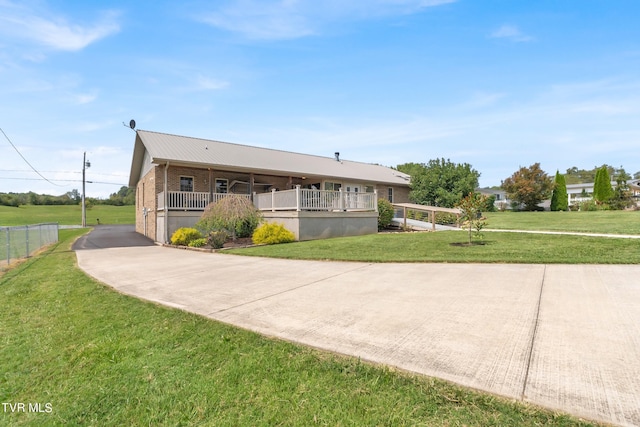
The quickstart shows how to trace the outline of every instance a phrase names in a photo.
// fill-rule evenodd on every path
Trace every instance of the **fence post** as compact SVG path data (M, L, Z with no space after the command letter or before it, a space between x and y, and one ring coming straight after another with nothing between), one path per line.
M10 229L8 226L6 229L6 237L7 255L7 263L9 266L10 262Z
M342 187L340 187L339 190L339 209L340 211L344 211L344 201L345 203L344 197L345 199L344 193Z
M296 211L298 211L298 213L301 209L301 186L298 184L295 189L296 199Z

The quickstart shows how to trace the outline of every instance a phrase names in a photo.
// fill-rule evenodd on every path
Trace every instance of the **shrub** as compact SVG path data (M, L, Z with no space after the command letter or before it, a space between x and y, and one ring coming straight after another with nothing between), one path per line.
M175 231L171 238L171 244L176 245L186 246L192 241L196 239L202 238L202 234L197 230L193 228L189 228L183 227Z
M437 212L436 215L436 221L435 219L436 224L445 225L454 225L458 222L458 218L456 214L452 213L444 212Z
M295 237L293 233L285 228L284 225L277 223L264 223L254 231L252 238L253 243L258 244L270 244L287 243L295 241Z
M599 210L599 207L595 200L587 200L583 201L578 204L578 209L576 210L583 211L595 211Z
M229 237L226 231L222 230L212 231L208 234L207 242L212 248L217 249L222 248L224 244Z
M196 248L205 246L207 243L207 239L205 238L199 238L191 241L188 244L189 247L196 247Z
M208 205L196 226L203 234L207 234L213 231L226 230L234 240L238 237L250 237L262 219L262 215L248 198L239 196L228 196Z
M388 227L391 223L394 216L394 209L392 204L386 199L380 198L378 201L378 229L382 229Z

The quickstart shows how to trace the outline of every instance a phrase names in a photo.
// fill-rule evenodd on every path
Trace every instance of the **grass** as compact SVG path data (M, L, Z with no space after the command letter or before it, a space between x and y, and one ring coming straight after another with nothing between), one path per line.
M81 206L77 205L25 205L17 207L0 206L0 226L9 226L56 222L63 225L80 225L82 222L82 215ZM93 225L97 223L98 218L101 224L135 224L135 206L130 206L95 205L86 211L87 225Z
M468 241L468 233L464 231L444 231L432 233L384 233L362 236L310 241L268 246L262 246L224 251L233 254L298 259L354 261L371 262L450 262L467 263L471 262L494 263L631 264L640 264L640 239L606 238L563 235L549 235L495 232L484 232L484 244L467 247L454 246L450 244Z
M489 228L498 229L561 231L582 232L616 234L631 234L640 235L640 211L605 211L583 212L508 212L485 213Z
M250 426L293 425L415 425L446 426L457 425L580 426L593 425L569 416L458 387L435 379L398 372L390 369L268 338L192 314L142 301L118 293L85 276L75 265L75 254L69 250L71 240L82 232L78 230L63 230L58 244L7 273L0 280L0 398L1 402L50 404L51 413L0 412L0 425L20 426L95 425L105 426L180 425Z

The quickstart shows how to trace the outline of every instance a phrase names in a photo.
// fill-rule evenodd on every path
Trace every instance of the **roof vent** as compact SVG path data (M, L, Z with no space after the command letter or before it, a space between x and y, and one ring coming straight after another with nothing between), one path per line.
M333 153L335 154L335 160L339 162L340 160L340 153L338 152Z

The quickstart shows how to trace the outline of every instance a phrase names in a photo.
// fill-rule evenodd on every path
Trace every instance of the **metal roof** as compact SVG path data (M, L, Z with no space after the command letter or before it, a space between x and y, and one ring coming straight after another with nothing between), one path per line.
M326 157L224 142L138 130L135 143L129 186L135 186L140 177L145 149L149 154L152 163L200 167L249 172L259 174L283 176L309 176L409 186L409 175L384 166L345 160L337 160L333 157Z

